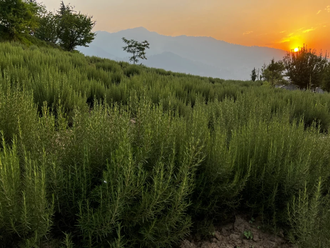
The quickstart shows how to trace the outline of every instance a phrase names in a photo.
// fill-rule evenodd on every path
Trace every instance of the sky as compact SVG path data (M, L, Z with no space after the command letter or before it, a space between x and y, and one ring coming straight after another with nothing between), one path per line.
M75 10L93 17L96 23L93 31L102 31L115 32L136 27L144 27L149 30L163 35L174 36L184 35L191 36L206 36L232 43L248 46L264 46L282 49L288 51L297 47L301 47L305 44L310 48L325 52L330 52L330 0L70 0L63 3L73 5ZM44 4L49 11L56 11L60 5L60 1L48 0L37 1Z

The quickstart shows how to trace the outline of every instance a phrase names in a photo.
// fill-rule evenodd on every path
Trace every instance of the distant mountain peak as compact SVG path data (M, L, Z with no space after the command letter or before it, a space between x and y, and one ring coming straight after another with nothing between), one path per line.
M149 30L144 27L140 26L141 27L130 28L132 29L141 30L142 31L146 31L151 32Z
M150 33L152 32L147 29L141 26L139 27L130 28L128 29L119 31L118 33L121 32L132 32L136 33L134 32L143 33Z

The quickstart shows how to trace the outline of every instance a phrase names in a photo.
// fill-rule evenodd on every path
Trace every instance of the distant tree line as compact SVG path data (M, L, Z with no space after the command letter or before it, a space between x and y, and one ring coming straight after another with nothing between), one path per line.
M305 45L297 51L291 51L287 53L282 60L276 61L273 58L268 65L264 64L262 68L260 77L258 78L255 67L251 73L251 81L260 80L264 80L270 83L271 86L286 84L291 84L295 85L301 89L314 89L318 87L324 90L330 91L330 65L327 54L316 53L316 50L308 49L306 45Z
M2 40L16 40L20 41L25 39L29 36L33 36L41 40L54 44L60 45L65 50L70 51L74 50L77 46L86 46L94 40L96 34L91 31L95 24L91 17L80 13L73 10L73 7L69 5L65 5L63 1L61 3L60 8L56 13L48 12L45 6L33 0L0 0L0 36Z

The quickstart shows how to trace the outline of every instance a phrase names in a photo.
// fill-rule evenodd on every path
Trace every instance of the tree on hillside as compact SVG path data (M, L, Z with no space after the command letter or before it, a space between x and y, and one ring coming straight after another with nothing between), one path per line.
M326 67L325 67L322 81L321 86L322 89L327 91L330 92L330 63L327 63Z
M39 17L39 27L35 32L35 37L41 40L42 40L56 44L58 40L58 33L57 35L58 29L58 19L53 13L49 12L50 13L45 13L43 16Z
M30 33L34 31L38 26L37 16L40 8L38 4L34 1L12 0L0 0L0 35L5 37L10 40L19 40L22 36Z
M123 41L128 45L122 48L129 53L132 53L132 57L130 58L130 62L131 60L135 65L138 61L138 58L143 59L147 59L145 55L146 55L145 50L147 47L149 50L149 44L146 40L140 43L132 39L130 41L123 37Z
M266 65L263 66L262 71L262 77L267 81L274 87L276 85L281 84L285 84L286 82L286 80L284 78L284 72L285 68L283 62L281 61L277 61L276 63L274 59L272 59L270 64L266 66Z
M70 51L74 50L76 46L88 46L87 44L91 43L95 39L96 34L91 31L95 24L95 21L92 21L92 17L87 16L80 13L75 13L70 5L65 6L62 0L60 9L56 15L58 22L57 34L58 36L60 46L64 48L65 50Z
M63 1L61 1L61 5L59 10L57 12L58 16L64 16L64 14L68 11L72 12L70 11L72 11L72 7L70 5L66 6L65 5Z
M253 82L257 79L257 75L255 67L252 71L251 75L251 79Z
M291 83L297 85L300 89L315 88L320 86L323 80L325 70L327 63L327 56L320 55L316 55L315 50L309 49L304 45L297 53L292 51L285 56L283 60L284 66L287 71L287 75L290 79Z
M65 5L62 0L59 10L54 14L50 12L45 11L39 16L38 20L40 24L39 28L36 30L35 35L37 38L55 44L59 44L64 50L70 51L74 50L76 46L86 46L94 40L96 34L91 31L95 24L95 21L92 21L92 17L87 16L80 13L76 13L70 5Z

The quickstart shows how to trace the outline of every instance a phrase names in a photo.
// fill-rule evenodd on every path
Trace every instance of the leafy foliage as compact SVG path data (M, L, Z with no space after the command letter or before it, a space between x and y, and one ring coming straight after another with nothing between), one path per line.
M254 68L251 73L251 80L254 82L257 78L257 76L256 69Z
M28 2L21 0L2 0L0 3L0 35L6 37L11 40L19 40L24 34L28 34L34 31L38 26L37 18L37 14L39 9L37 4L33 1Z
M80 13L74 13L71 6L65 6L62 1L60 10L57 15L58 23L58 35L59 43L61 47L68 51L72 51L77 46L87 46L87 44L92 42L96 34L91 31L95 24L91 17L89 17Z
M323 78L321 85L321 87L322 89L327 91L330 92L330 63L328 63L325 67L324 71Z
M297 86L301 89L308 89L315 90L318 88L329 91L330 65L328 61L328 54L323 55L321 52L318 56L315 50L309 49L305 45L297 51L292 51L288 53L282 60L275 62L273 58L268 66L264 65L262 69L262 75L263 79L269 82L273 86L281 84L285 84L289 83Z
M45 7L33 1L13 0L6 0L4 1L0 1L0 34L1 40L16 40L26 44L41 44L41 41L54 45L58 44L65 50L72 51L78 46L88 46L87 44L91 43L95 37L96 34L91 31L95 24L95 21L92 21L92 17L87 16L80 13L76 13L70 5L65 6L62 0L60 10L55 14L47 12Z
M132 53L132 57L130 58L130 62L131 60L135 65L138 61L138 58L143 59L147 59L145 55L146 55L145 50L147 47L149 50L149 44L146 40L142 42L141 43L132 39L131 40L127 40L127 39L123 37L123 41L128 45L124 47L123 46L123 50L129 52L127 53Z
M284 77L284 69L285 69L284 65L282 61L279 61L275 62L273 58L268 66L264 65L262 69L262 76L266 81L270 82L271 86L275 87L273 86L280 84L285 84L286 82L283 77Z
M287 71L287 75L290 79L293 84L297 85L300 89L315 88L321 86L324 74L324 70L328 62L326 57L321 54L317 55L315 50L309 49L304 45L298 52L291 52L286 55L283 60L284 66Z
M36 29L35 36L37 38L44 41L56 44L58 40L58 35L59 21L57 17L53 13L49 12L40 17L39 18L39 27Z

